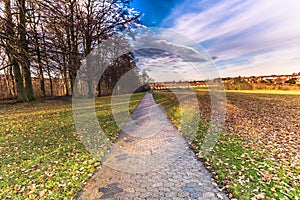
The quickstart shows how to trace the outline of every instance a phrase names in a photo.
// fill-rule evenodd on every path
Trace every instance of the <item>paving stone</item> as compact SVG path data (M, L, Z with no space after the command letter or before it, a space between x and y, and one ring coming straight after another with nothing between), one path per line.
M153 193L149 192L146 192L142 193L138 196L144 199L152 196Z
M160 186L159 191L164 192L171 192L171 189L168 187L163 187L165 186L161 187Z
M147 189L147 191L155 193L159 192L158 188L150 187L145 188Z
M215 183L212 179L209 172L204 168L202 163L198 161L194 153L189 149L188 145L168 119L160 107L155 102L151 94L146 94L129 121L122 129L119 139L105 157L103 164L97 171L92 178L95 182L89 185L86 185L79 195L78 199L147 199L176 199L200 199L217 200L217 194L222 195L224 200L228 200L226 194L219 192L216 187L211 183Z
M186 200L184 198L176 197L172 197L172 200Z
M191 193L195 192L194 188L185 186L183 186L182 189L184 191Z
M200 197L204 197L203 196L201 192L195 192L191 193L191 198L196 199Z
M172 198L177 197L178 197L178 193L177 192L171 191L172 192L167 192L165 195L165 197L172 199Z
M203 197L208 198L216 197L215 196L215 194L211 192L205 192L204 194L203 192Z
M188 192L183 191L181 192L180 192L176 195L181 198L186 198L190 196L190 193Z

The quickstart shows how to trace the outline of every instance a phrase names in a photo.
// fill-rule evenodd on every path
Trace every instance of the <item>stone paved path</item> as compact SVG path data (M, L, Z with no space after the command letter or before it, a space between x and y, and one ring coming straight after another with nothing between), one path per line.
M155 102L151 94L146 94L131 118L122 130L118 140L110 152L106 156L102 165L95 174L79 195L78 199L206 199L211 200L224 199L228 199L225 194L219 191L209 173L197 159L195 155L189 148L187 144L170 122L160 107Z

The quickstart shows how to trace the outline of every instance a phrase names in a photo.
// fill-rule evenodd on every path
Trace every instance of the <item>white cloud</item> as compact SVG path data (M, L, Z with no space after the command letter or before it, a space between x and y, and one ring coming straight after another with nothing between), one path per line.
M274 51L261 54L251 57L251 63L242 65L237 65L233 63L228 65L225 69L219 70L220 76L237 76L241 75L244 76L259 75L278 74L282 75L285 74L289 74L296 73L300 72L299 63L300 65L300 48L296 45L292 46L289 46L283 49L278 50L274 50ZM271 68L267 66L272 66Z
M298 36L300 32L300 24L295 20L300 18L300 14L299 10L300 6L300 1L296 0L271 0L273 1L265 0L258 1L248 0L226 0L200 13L188 13L181 16L176 20L174 28L176 30L199 42L220 37L229 37L238 34L247 29L252 28L258 33L251 33L252 36L259 34L260 37L267 38L283 39ZM260 25L265 25L257 29L255 26Z
M200 12L194 12L186 13L187 10L181 11L181 16L178 16L180 12L176 9L169 19L177 15L175 22L174 29L199 42L204 42L207 49L210 54L216 56L221 60L235 59L244 55L260 51L270 51L263 55L247 58L253 63L247 64L248 70L245 65L241 69L254 73L256 72L252 68L258 69L257 73L271 73L274 71L283 72L287 68L294 71L299 68L300 46L295 48L295 44L300 44L300 23L296 20L300 19L300 0L262 0L258 1L248 0L226 0L213 5ZM236 69L236 64L232 63L224 66L228 68L232 67L233 73ZM258 65L263 65L263 68L259 68ZM291 51L287 48L292 46ZM285 65L279 67L279 64ZM283 52L286 55L282 56Z
M191 80L198 80L219 77L216 69L206 52L202 50L198 44L190 40L175 32L163 29L159 31L156 30L155 34L151 34L147 33L136 38L139 38L133 42L133 50L138 61L137 65L141 72L146 71L150 77L156 81Z

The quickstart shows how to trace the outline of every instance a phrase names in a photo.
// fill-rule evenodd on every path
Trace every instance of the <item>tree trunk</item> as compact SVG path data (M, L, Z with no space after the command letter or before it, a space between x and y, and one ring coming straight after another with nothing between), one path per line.
M65 94L66 96L70 96L68 82L67 68L66 57L67 56L63 55L63 69L62 73L63 73L64 84Z
M93 73L95 73L93 69L91 69L92 67L90 61L90 59L86 59L87 71L86 73L87 77L85 78L87 78L86 82L87 80L87 85L88 89L87 94L88 98L93 98L95 95L95 86L94 79L93 81L95 74Z
M87 82L88 88L88 97L90 98L94 97L94 91L95 93L94 89L94 85L93 82L92 83L89 79Z
M37 60L39 72L39 77L40 87L43 97L46 97L45 84L44 76L43 71L42 60L40 48L39 38L37 30L37 25L34 21L34 35L36 48ZM41 16L38 16L38 22L40 17Z
M78 65L77 61L78 51L76 43L75 32L75 6L76 0L69 0L70 16L69 25L70 23L70 41L71 53L69 63L69 73L71 85L72 95L74 95L78 94L77 87L76 79L77 73L77 65Z
M43 35L42 34L43 46L43 52L46 62L47 72L50 84L50 96L53 96L53 84L52 80L51 71L49 64L49 62L46 51L46 47L45 32L43 26L41 26Z
M20 68L17 61L14 56L12 52L14 50L10 49L10 48L14 46L15 40L14 36L15 34L13 29L14 25L12 21L11 5L11 1L9 0L5 0L5 9L6 25L6 29L8 36L6 51L7 56L8 54L9 61L12 65L16 87L18 97L18 101L22 102L27 101L29 101L26 95L23 82L23 78L22 77Z
M49 78L50 90L50 96L53 96L53 84L50 68L48 62L47 65L47 73Z
M17 86L18 100L18 101L23 102L28 102L29 100L26 94L24 87L24 85L22 77L20 68L17 62L14 59L13 64L13 68L15 80Z
M39 71L39 76L40 88L42 92L44 98L45 97L46 97L45 85L45 81L43 72L43 68L42 64L41 55L39 44L38 36L37 35L37 31L36 33L36 41L37 45L36 47L37 59Z
M30 68L30 63L28 53L28 42L26 36L27 36L26 27L26 9L25 0L18 0L19 12L19 27L18 25L19 30L20 38L19 38L20 52L22 59L20 63L22 64L22 74L24 78L25 84L25 91L29 101L31 101L35 100L33 88L32 83Z
M98 82L97 87L97 92L98 90L97 96L100 97L101 97L101 78Z
M10 67L9 71L11 83L12 83L12 90L13 98L17 97L16 96L16 88L14 78L13 71L13 67Z
M8 67L10 68L5 69L5 80L9 95L8 98L15 98L16 94L15 93L15 88L14 77L12 71L12 67Z
M8 98L12 98L13 96L13 94L11 84L9 71L8 70L10 69L6 69L4 73L5 73L4 76L5 76L5 80L7 89L8 94L9 92Z
M44 98L45 96L46 98L45 83L43 72L43 69L41 64L39 64L39 76L40 88L42 92Z

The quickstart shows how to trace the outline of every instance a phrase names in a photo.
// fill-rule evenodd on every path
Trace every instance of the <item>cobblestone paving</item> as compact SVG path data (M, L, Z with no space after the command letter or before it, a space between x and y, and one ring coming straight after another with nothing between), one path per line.
M187 144L175 128L171 124L162 110L155 102L151 94L146 94L131 118L122 130L119 139L105 158L103 163L79 195L78 199L179 199L206 199L211 200L228 199L224 193L220 192L216 184L209 173L197 159L195 155L189 148Z

